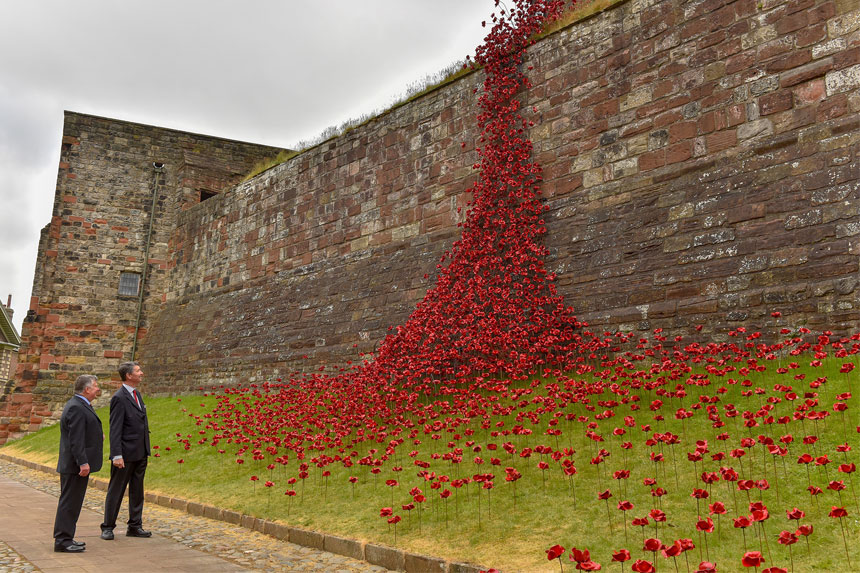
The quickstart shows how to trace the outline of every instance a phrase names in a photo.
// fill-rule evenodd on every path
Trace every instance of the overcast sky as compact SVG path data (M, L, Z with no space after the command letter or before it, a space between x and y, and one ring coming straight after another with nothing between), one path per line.
M494 0L235 0L152 0L145 2L106 0L0 0L0 297L13 296L14 322L18 330L28 307L40 229L50 221L58 166L64 109L227 138L286 147L314 137L328 127L388 106L408 85L474 53L487 30L480 26L494 9Z

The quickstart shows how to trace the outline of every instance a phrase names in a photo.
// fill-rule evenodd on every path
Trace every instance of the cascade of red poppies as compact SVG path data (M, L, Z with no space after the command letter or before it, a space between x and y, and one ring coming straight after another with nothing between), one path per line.
M460 238L442 258L436 281L406 323L385 339L372 368L380 379L422 387L499 373L513 379L536 372L542 364L569 367L573 352L578 348L577 331L581 325L556 291L553 274L546 271L544 261L549 251L539 242L546 231L543 215L546 208L540 200L541 167L531 160L532 144L527 136L529 122L520 115L522 93L531 86L522 69L526 49L547 22L560 16L566 3L559 0L517 0L512 8L493 16L492 29L476 52L475 65L482 66L486 76L480 96L478 123L482 134L479 147L478 180L470 190L473 195Z
M437 280L406 323L385 339L375 359L328 375L324 369L275 383L223 390L211 412L191 413L202 437L198 441L234 455L235 468L267 464L270 477L279 465L286 483L288 516L292 498L304 499L308 477L326 492L329 478L363 489L368 510L388 521L414 535L413 512L421 535L423 507L444 503L444 529L448 528L448 500L476 500L478 530L482 514L491 520L490 496L517 495L546 505L571 502L574 509L601 516L583 536L608 529L606 540L623 538L627 549L607 544L598 550L571 547L569 559L580 570L600 570L598 560L631 561L631 571L656 572L658 556L675 563L698 552L700 573L717 572L709 552L732 555L734 566L757 567L766 561L762 552L747 549L747 535L766 540L765 520L782 512L798 526L770 536L786 548L793 567L792 545L804 536L809 560L809 536L829 550L826 521L838 519L847 563L851 557L843 519L860 507L851 478L857 467L849 436L860 432L851 385L860 363L860 332L841 339L828 330L816 337L804 326L781 329L782 341L766 345L759 332L737 327L721 342L688 342L657 327L650 335L608 331L597 336L581 326L556 291L552 274L546 271L540 166L532 161L527 121L521 116L521 97L530 84L522 69L526 48L547 19L557 18L565 2L516 0L513 10L501 12L475 59L487 74L480 97L479 175L461 237L439 263ZM536 372L547 377L522 383L486 381L488 375L512 381ZM440 527L441 511L426 511L425 528ZM562 563L565 547L553 544L545 557ZM642 546L630 545L628 526L641 529ZM177 433L177 442L189 452L194 435ZM806 502L805 510L785 504L780 495ZM768 564L787 560L767 546ZM418 400L425 390L445 395L437 400ZM818 510L819 496L840 504ZM799 454L797 473L785 461ZM707 543L732 536L720 549ZM642 483L644 494L627 484Z
M860 362L860 332L841 339L828 330L815 337L804 327L780 331L787 338L773 345L760 342L760 333L741 327L728 332L730 342L685 343L681 335L670 339L659 329L641 338L624 336L620 350L581 380L563 375L517 384L498 384L496 393L464 385L450 386L444 400L416 401L414 387L387 388L381 393L361 369L334 376L320 374L223 391L211 411L189 412L200 428L197 443L218 447L225 465L233 453L235 470L245 481L253 463L251 493L264 465L269 472L266 489L284 482L271 479L277 467L286 483L287 508L293 495L303 499L306 480L325 493L329 479L363 489L368 509L395 524L403 518L396 507L421 514L423 504L487 499L485 508L477 507L479 529L482 512L491 520L490 495L513 497L516 509L517 484L533 503L573 503L574 510L605 514L581 539L602 530L626 547L612 552L612 562L634 560L631 569L645 573L657 570L658 557L676 561L698 552L701 573L715 571L709 551L745 564L761 563L764 553L752 550L755 538L772 540L766 559L770 563L792 561L791 546L810 536L829 551L838 550L839 532L849 570L852 556L844 521L860 509L851 479L857 464L850 436L859 431L851 377ZM572 548L570 558L580 571L600 568L585 549ZM176 441L190 455L195 434L176 432ZM442 527L442 513L427 512L426 527ZM546 551L550 560L563 558L564 548L556 544ZM784 511L791 527L777 534L777 518ZM617 545L606 545L594 552L603 561ZM627 534L629 527L641 528L642 546ZM836 536L826 533L829 521L839 520ZM154 445L156 459L172 450ZM645 494L634 492L635 482L645 486ZM414 526L400 525L414 535ZM182 468L186 458L174 460Z

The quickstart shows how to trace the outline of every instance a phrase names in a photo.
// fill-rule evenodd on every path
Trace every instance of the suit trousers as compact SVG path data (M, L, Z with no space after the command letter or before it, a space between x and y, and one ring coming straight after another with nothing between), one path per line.
M89 479L76 474L60 473L60 493L54 525L54 535L55 545L63 547L70 545L74 538L77 522L80 515Z
M111 466L111 475L105 502L105 508L104 521L101 525L101 529L113 529L116 525L116 521L126 489L128 486L129 498L129 514L128 527L141 527L144 496L144 477L148 460L146 458L133 462L125 462L125 468L120 468L114 465Z

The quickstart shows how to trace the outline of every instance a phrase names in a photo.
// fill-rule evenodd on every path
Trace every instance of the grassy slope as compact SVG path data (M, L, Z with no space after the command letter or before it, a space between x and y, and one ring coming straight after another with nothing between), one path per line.
M676 448L678 477L676 482L671 450L665 449L666 461L656 471L649 459L642 429L630 427L624 439L635 443L626 460L612 429L622 426L621 417L633 413L639 425L653 418L646 406L656 397L645 394L636 413L620 405L616 417L601 422L597 431L607 439L600 445L586 438L582 424L562 422L561 447L573 446L578 473L572 487L554 463L544 482L536 466L541 456L511 460L503 450L488 452L485 445L511 439L518 448L543 444L556 448L552 437L543 435L548 417L544 416L530 437L493 438L475 425L475 434L457 442L462 447L469 438L485 448L479 454L467 450L459 469L439 460L429 469L455 477L490 472L497 475L488 510L488 494L470 483L448 500L446 524L444 505L417 474L407 454L414 446L420 459L429 460L432 452L444 453L453 434L443 434L439 441L421 431L417 447L408 440L378 476L370 475L366 467L343 468L333 464L327 487L319 469L312 465L306 484L287 485L285 480L299 473L293 455L286 468L265 469L272 456L261 462L234 463L236 445L221 444L225 455L208 445L195 445L187 452L177 442L177 431L196 444L201 428L189 414L201 415L212 410L214 397L149 398L152 443L159 445L160 457L151 459L146 488L293 524L361 539L396 544L393 535L378 509L393 506L401 516L396 545L417 551L514 570L555 570L558 566L545 560L544 550L555 543L591 549L593 559L609 568L612 549L629 548L636 558L652 558L641 551L642 529L628 527L627 542L616 502L629 499L635 506L627 518L646 516L653 503L649 488L642 486L643 477L655 477L668 492L661 507L670 517L656 535L667 544L686 536L703 546L695 531L696 503L690 496L693 487L703 487L686 456L697 439L708 439L712 452L732 450L747 432L735 417L722 431L730 432L732 440L720 443L701 412L683 424L671 416L679 404L669 402L662 412L668 420L654 424L653 431L670 431L681 436L682 444ZM846 441L838 413L823 424L792 422L788 427L774 425L765 432L775 438L790 432L797 438L784 462L776 463L757 446L743 461L747 474L755 462L754 478L767 477L771 490L751 492L754 502L760 495L772 513L765 525L773 560L767 564L788 567L788 550L775 542L780 530L797 528L785 518L785 510L797 506L808 513L802 523L814 523L815 533L810 537L812 557L807 557L803 538L794 548L795 571L848 571L838 520L826 517L831 505L846 505L850 518L845 521L850 541L856 548L860 535L851 489L843 491L843 503L825 486L829 480L847 478L835 471L844 454L835 454L835 445ZM729 513L721 517L720 530L708 536L709 559L737 571L743 547L741 532L731 526L731 518L748 513L745 493L732 494L721 481L703 503L724 501ZM59 429L55 425L7 446L2 451L46 463L55 463ZM816 452L831 454L828 475L813 467L813 483L825 489L818 509L806 490L806 470L795 462L798 455L811 449L798 442L808 432L819 435ZM837 374L832 363L827 366L830 382L820 388L821 409L830 409L836 395L846 390L847 376ZM751 378L755 386L770 389L776 382L806 388L790 378L805 369L808 381L824 373L807 367L782 376L771 373ZM729 384L720 405L733 401L740 411L757 408L765 396L740 397L741 386ZM420 486L428 498L419 529L416 511L408 515L399 506L410 501L409 488ZM525 476L518 482L515 503L511 484L504 482L504 466L515 465ZM589 461L601 446L612 454L600 472ZM597 492L608 488L614 492L609 509L596 499ZM611 479L613 470L632 470L627 484ZM794 405L784 402L775 405L775 415L789 415ZM683 406L690 408L699 394L690 386ZM759 549L755 532L747 530L749 549ZM858 423L856 411L848 411L852 431ZM503 458L501 467L489 466L490 456ZM658 554L657 567L675 569ZM348 476L360 477L353 496ZM283 491L293 487L299 494L290 501ZM395 478L401 485L387 488L384 480ZM704 468L715 472L720 464L707 461ZM480 467L471 461L477 454L486 461ZM720 381L702 392L712 396ZM853 446L857 445L856 432L846 437ZM99 410L107 430L107 408ZM698 564L698 549L690 554L690 561ZM571 411L594 417L577 405ZM276 483L270 490L262 485L267 479ZM402 473L390 471L395 464L403 467ZM857 461L856 447L847 459ZM654 537L653 524L643 532ZM728 458L721 465L739 466ZM260 477L256 485L249 480L252 474ZM96 475L107 476L107 466ZM860 562L855 549L852 562ZM516 423L509 417L506 428Z

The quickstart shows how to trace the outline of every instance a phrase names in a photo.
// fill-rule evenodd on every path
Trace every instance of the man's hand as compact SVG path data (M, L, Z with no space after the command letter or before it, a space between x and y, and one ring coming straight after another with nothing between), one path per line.
M89 464L84 464L80 466L79 476L84 477L88 476L90 472L90 468Z
M124 468L124 461L122 457L115 459L112 462L113 465L119 468Z

